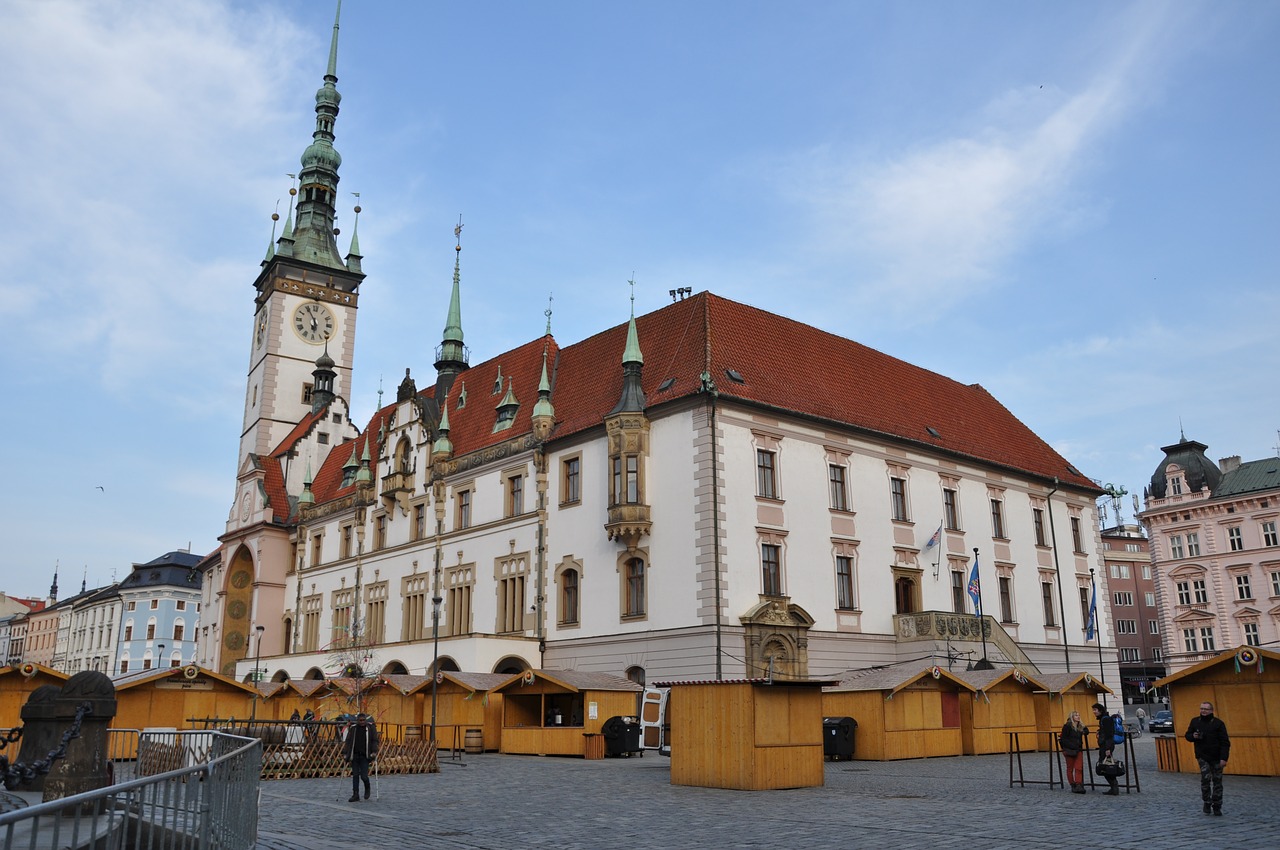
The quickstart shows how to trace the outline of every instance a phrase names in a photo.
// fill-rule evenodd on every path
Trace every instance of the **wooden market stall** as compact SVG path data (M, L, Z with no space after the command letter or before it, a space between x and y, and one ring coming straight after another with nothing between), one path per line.
M0 729L5 729L22 726L21 709L34 690L45 685L51 685L60 688L69 678L66 674L33 662L26 662L11 666L0 666Z
M963 755L975 755L1010 752L1010 733L1019 733L1018 748L1023 752L1051 748L1051 743L1037 734L1036 710L1037 692L1047 690L1044 684L1018 667L986 670L968 670L955 674L973 688L974 692L960 702Z
M1161 770L1195 773L1199 770L1192 743L1184 739L1191 718L1199 716L1199 704L1208 700L1214 707L1214 713L1226 723L1231 743L1230 756L1224 773L1245 775L1280 776L1280 653L1259 647L1248 646L1223 653L1157 681L1155 687L1167 686L1175 724L1173 736L1157 738L1158 765Z
M638 709L638 696L644 688L628 679L607 674L556 670L530 670L507 677L490 692L502 696L502 729L500 747L501 753L586 756L586 734L600 734L605 721L614 716L635 716Z
M458 751L470 744L470 752L487 751L500 751L503 734L503 695L493 690L511 679L511 674L441 671L435 687L436 713L436 737L440 748ZM431 722L432 680L428 678L411 692L417 703L424 735L428 735Z
M742 679L738 680L661 683L659 687L670 687L671 784L746 790L768 790L822 786L824 781L822 686L834 684L831 680Z
M963 751L961 706L977 689L953 674L937 666L916 664L859 671L824 689L822 696L822 716L827 717L852 717L858 724L854 734L854 758L864 760L889 760L962 755Z
M1036 679L1045 686L1037 695L1035 706L1035 720L1037 729L1043 732L1059 732L1072 711L1079 712L1082 724L1095 731L1097 724L1091 709L1093 704L1100 701L1102 695L1114 695L1113 691L1089 673L1080 672L1037 674Z
M210 670L191 665L183 668L159 668L131 673L113 680L116 690L117 712L111 726L118 729L136 729L163 728L179 730L190 728L189 720L196 718L239 718L247 720L253 711L255 691L252 685L239 682Z

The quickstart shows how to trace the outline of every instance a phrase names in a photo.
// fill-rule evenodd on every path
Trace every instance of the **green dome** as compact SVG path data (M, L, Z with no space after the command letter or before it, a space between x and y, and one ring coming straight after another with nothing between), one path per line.
M305 149L301 157L301 163L304 169L310 167L320 167L336 172L341 164L341 156L331 145L324 141L315 141Z

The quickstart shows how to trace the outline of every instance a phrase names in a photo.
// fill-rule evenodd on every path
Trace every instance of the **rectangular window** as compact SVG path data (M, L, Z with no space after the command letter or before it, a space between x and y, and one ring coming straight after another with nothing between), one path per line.
M1253 598L1251 589L1250 576L1243 573L1235 575L1235 583L1238 600L1248 600Z
M130 624L125 626L123 637L123 640L127 642L132 640L133 630L133 626Z
M1206 581L1202 579L1193 581L1194 597L1196 604L1208 604Z
M455 498L456 502L456 511L455 524L456 528L461 529L469 528L472 523L472 502L473 492L469 489L464 489L456 492Z
M559 623L572 625L579 623L579 575L576 569L567 569L560 575L560 596Z
M523 495L524 475L513 475L508 478L507 487L507 516L518 516L524 513L524 502Z
M1113 595L1113 604L1117 606L1133 606L1133 596L1132 592L1115 592Z
M1141 654L1140 649L1134 648L1121 648L1121 662L1135 663L1141 661Z
M1173 535L1169 537L1170 559L1180 559L1184 557L1183 540L1181 535Z
M1243 623L1243 629L1246 645L1253 646L1260 646L1259 628L1257 623Z
M953 611L957 613L966 613L967 609L966 604L966 583L965 572L958 570L951 571L951 590Z
M149 605L150 609L154 610L158 609L158 605L159 599L151 599Z
M1137 624L1136 620L1126 619L1117 619L1115 622L1117 634L1122 634L1131 635L1137 633Z
M854 591L853 560L848 556L836 556L836 563L837 607L843 609L856 609Z
M1214 631L1212 627L1205 627L1200 629L1201 646L1203 651L1208 652L1217 650L1214 636Z
M1042 581L1042 602L1045 626L1049 627L1056 626L1056 619L1053 601L1053 587L1051 583L1046 581Z
M424 540L427 535L427 505L424 503L415 506L414 513L414 540Z
M1079 588L1082 617L1082 623L1087 626L1089 619L1089 614L1090 590L1088 586Z
M1272 596L1280 596L1280 571L1273 571L1269 573L1272 586Z
M1193 628L1187 628L1182 630L1184 645L1184 650L1189 653L1193 653L1198 651L1198 645L1196 635L1196 630Z
M1188 557L1197 557L1201 555L1198 533L1188 533L1186 538L1187 540L1187 545Z
M184 624L175 624L173 627L173 632L172 639L179 642L183 640L185 628Z
M176 600L175 605L175 609L179 611L186 610L186 600Z
M1143 580L1150 581L1152 577L1151 569L1149 565L1144 565L1141 571L1141 575Z
M830 507L835 510L844 511L848 510L847 484L845 474L845 466L829 465L829 477Z
M1190 585L1188 581L1180 581L1176 583L1176 587L1179 605L1188 605L1192 604Z
M1149 634L1154 635L1160 634L1159 621L1154 619L1149 621Z
M132 611L136 609L136 601L129 601L127 604L127 610Z
M451 579L446 593L445 614L447 633L451 635L467 634L471 631L473 584L465 581L470 574L467 570L460 569L453 572L461 574L459 581Z
M1273 547L1280 545L1280 538L1277 534L1277 526L1275 521L1266 521L1261 524L1262 537L1264 546Z
M581 484L581 458L573 457L562 461L562 477L561 504L578 503L581 498L580 488Z
M993 537L999 539L1006 539L1003 515L1003 502L997 499L990 500Z
M1014 614L1012 606L1012 581L1011 577L1005 576L998 576L998 583L1001 617L1002 622L1006 623L1010 623L1014 622Z
M321 562L323 533L316 533L312 538L311 561L311 566L318 566Z
M353 526L348 524L341 527L340 532L340 559L346 559L351 557L352 553Z
M1151 658L1154 663L1161 663L1163 660L1163 652L1161 647L1155 647L1151 649Z
M385 515L377 515L374 521L374 550L380 550L386 547L386 537L387 519Z
M502 579L498 583L498 611L499 617L497 628L498 633L509 633L523 631L527 577L523 574L515 574Z
M1155 600L1155 594L1152 592L1144 592L1144 598L1145 604L1149 607L1154 607L1156 603Z
M958 507L958 492L954 489L945 488L943 492L944 520L945 525L948 530L959 531L960 527Z
M1078 517L1071 517L1071 530L1073 542L1074 552L1079 553L1084 553L1084 548L1081 525L1081 519Z
M896 521L909 521L906 482L904 478L890 477L891 489L891 499L892 519Z
M642 501L639 489L639 456L629 454L626 458L626 481L625 500L627 504L638 504Z
M155 623L149 623L147 627L146 634L146 639L150 641L155 638L155 633L156 627Z
M1227 529L1229 545L1230 551L1242 551L1244 548L1241 529L1238 525Z
M1039 508L1033 508L1033 526L1036 546L1048 546L1047 541L1044 524L1044 511Z
M780 546L773 544L762 544L761 551L762 575L762 594L770 596L782 596L780 558Z
M640 558L631 558L626 564L625 615L629 617L643 616L646 611L646 566L644 560Z
M773 452L765 450L757 450L757 495L764 498L777 499L776 474L776 457Z

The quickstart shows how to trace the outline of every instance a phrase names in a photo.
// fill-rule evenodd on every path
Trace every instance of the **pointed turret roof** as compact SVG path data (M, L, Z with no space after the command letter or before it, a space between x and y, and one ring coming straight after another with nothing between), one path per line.
M338 269L347 269L339 253L334 232L335 206L341 157L333 144L335 137L334 128L341 98L336 86L337 50L341 4L339 0L334 23L327 68L322 85L315 95L316 124L312 142L302 153L296 228L293 233L293 257L322 266Z

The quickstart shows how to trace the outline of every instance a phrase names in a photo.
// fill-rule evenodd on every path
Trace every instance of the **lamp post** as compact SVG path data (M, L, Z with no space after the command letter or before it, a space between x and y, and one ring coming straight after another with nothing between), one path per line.
M432 690L430 741L435 742L436 738L437 694L439 677L438 664L438 651L439 621L442 599L437 589L436 595L432 597L433 639Z
M162 643L157 643L157 661L156 666L159 670L164 667L164 658L165 644L161 642Z
M261 643L265 629L264 625L256 625L255 630L257 637L257 644L253 671L251 674L251 679L254 689L254 695L250 723L256 722L256 709L259 696L259 672L261 648Z

